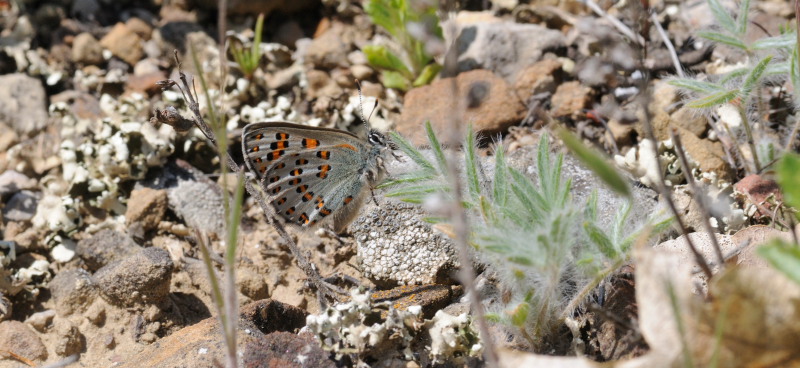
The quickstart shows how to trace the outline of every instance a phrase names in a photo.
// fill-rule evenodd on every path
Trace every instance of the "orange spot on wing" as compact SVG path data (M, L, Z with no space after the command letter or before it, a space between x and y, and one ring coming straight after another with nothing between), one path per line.
M355 151L357 151L357 149L353 146L349 144L340 144L335 146L335 147L339 147L349 149Z
M319 147L319 141L315 139L304 138L302 141L302 143L303 147L310 148L316 148L318 145Z

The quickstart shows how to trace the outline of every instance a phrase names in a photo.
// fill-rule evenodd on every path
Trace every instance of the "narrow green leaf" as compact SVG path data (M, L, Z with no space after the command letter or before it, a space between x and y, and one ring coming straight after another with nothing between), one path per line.
M604 255L610 259L616 259L618 254L612 242L608 236L597 226L590 222L585 222L583 227L585 232L590 240L595 244L600 252Z
M796 37L796 33L790 32L778 36L768 37L763 38L759 39L752 43L751 49L756 50L770 50L782 48L791 48L795 46L797 41Z
M695 34L700 37L705 38L712 41L743 50L748 50L748 46L738 38L721 33L717 32L707 31L700 31Z
M448 169L446 159L441 145L437 138L430 121L425 121L425 128L428 140L435 157L439 170L439 172L445 176L448 176Z
M721 4L718 0L708 0L709 7L717 22L726 30L732 34L737 34L737 27L733 19L728 11Z
M409 89L409 84L407 79L400 73L394 71L383 70L381 73L381 78L383 85L387 88L391 88L399 90L406 91Z
M428 161L420 151L412 144L402 136L395 132L390 132L391 140L397 145L399 149L403 152L410 158L420 167L427 172L431 174L436 174L436 171L432 163Z
M715 93L716 92L725 91L725 88L719 84L701 81L685 78L679 78L668 81L669 84L678 88L684 89L698 93L703 94Z
M740 95L743 99L749 97L750 93L756 86L760 81L763 74L766 70L767 66L772 59L772 54L763 59L753 68L749 74L745 79L740 90L742 95Z
M481 196L479 199L481 214L486 224L491 226L497 224L497 216L493 208L491 203L485 196Z
M530 309L530 305L526 302L522 302L515 308L511 314L511 324L518 327L522 327L528 319Z
M399 185L431 180L435 177L434 176L423 172L422 173L414 172L415 173L404 174L397 177L389 178L384 182L376 186L377 189L390 188Z
M687 107L694 108L707 108L723 104L728 102L737 97L739 90L729 90L731 91L718 92L702 98L694 100L686 105Z
M550 184L548 180L545 179L549 177L550 156L549 158L549 142L547 134L542 134L537 148L537 170L541 192L546 194L551 192L550 187L549 189Z
M796 209L800 209L800 155L793 153L785 153L778 163L776 168L777 174L777 181L781 188L785 202Z
M596 189L593 189L587 201L587 204L584 213L585 218L589 221L595 222L597 218L597 212L598 194Z
M439 185L430 183L428 184L420 185L403 187L395 191L390 192L385 195L391 197L416 197L422 195L426 195L438 192L446 192L449 190L449 186L443 185Z
M748 22L750 4L750 0L743 0L740 5L738 10L737 23L736 33L740 35L744 35L746 33Z
M426 85L433 81L443 67L437 63L432 63L426 65L419 74L419 76L413 81L412 85L415 87Z
M372 65L379 68L401 73L406 77L412 76L411 75L410 71L400 58L390 51L383 45L366 45L362 50L367 58L367 61Z
M505 206L507 199L507 179L508 175L504 152L504 148L502 144L498 144L495 153L495 173L493 183L493 200L496 205L501 207Z
M611 164L607 163L602 154L584 145L580 140L565 129L559 129L559 136L570 150L583 163L614 191L627 197L631 196L630 188L627 183Z
M716 91L711 91L703 94L713 93L726 90L720 86L722 86L732 80L743 77L749 73L750 68L739 68L725 74L718 82L720 89Z
M757 251L760 256L765 259L776 269L784 274L796 283L800 284L800 248L795 244L791 244L779 239L774 239L767 244L758 247Z
M475 140L475 136L472 125L470 123L468 126L464 149L465 161L465 172L469 193L472 199L476 200L481 193L480 186L480 180L478 176L478 163L475 149L476 145Z

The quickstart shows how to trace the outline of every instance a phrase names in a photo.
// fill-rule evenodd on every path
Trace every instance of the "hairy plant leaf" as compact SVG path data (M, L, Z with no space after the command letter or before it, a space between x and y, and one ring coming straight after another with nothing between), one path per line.
M432 163L426 159L422 153L407 140L396 132L389 132L393 143L397 144L398 148L410 158L421 168L425 171L431 174L436 174L436 170Z
M366 45L362 50L367 58L367 61L372 65L379 68L402 73L405 77L409 77L411 74L407 67L400 58L390 51L385 46L379 45Z
M727 35L722 33L709 31L700 31L695 34L698 36L719 43L742 50L747 50L748 48L746 44L739 39L735 37Z
M727 90L721 85L714 83L685 78L679 78L668 81L669 84L678 88L689 90L698 93L702 94L706 94L718 92Z
M387 70L383 70L381 73L381 80L383 84L387 88L391 88L406 91L409 89L409 85L408 81L401 73Z
M742 1L738 10L737 23L736 33L740 35L744 35L746 33L748 21L750 4L750 0L742 0Z
M584 145L580 140L565 129L559 129L559 136L570 150L582 162L613 190L618 193L627 197L631 197L631 192L627 183L612 165L607 162L600 153Z
M468 126L466 139L464 147L465 163L465 173L467 182L467 186L470 195L473 200L476 200L481 193L480 184L480 179L478 176L478 163L475 148L476 144L475 139L475 135L471 124Z
M797 41L796 33L792 32L788 32L778 36L768 37L762 38L757 40L751 44L751 49L756 50L771 50L781 48L791 48L795 46Z
M587 235L592 242L596 245L599 251L607 257L611 259L615 259L618 255L616 250L610 238L599 228L594 224L590 222L584 222L584 230Z
M429 142L438 166L439 172L443 174L444 176L448 176L448 169L446 159L441 145L437 138L430 122L431 121L425 121L425 129L427 136Z
M694 108L707 108L723 104L728 102L737 97L739 90L732 90L728 91L718 92L702 98L694 100L686 105L689 107Z
M721 4L718 0L708 0L709 7L717 22L726 30L732 34L737 34L737 27L735 22L728 11Z
M745 79L740 89L742 98L747 98L752 90L760 81L763 74L766 70L767 66L773 58L771 54L760 61L751 71Z

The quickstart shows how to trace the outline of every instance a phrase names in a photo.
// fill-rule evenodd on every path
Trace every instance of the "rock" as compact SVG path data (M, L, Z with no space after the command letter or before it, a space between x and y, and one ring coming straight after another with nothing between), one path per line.
M32 219L36 212L38 201L38 196L34 193L27 190L16 192L5 205L2 210L3 219L7 222L14 221L29 221Z
M38 331L44 333L46 329L56 315L56 311L51 309L43 311L34 313L28 317L24 322L29 325Z
M58 272L49 285L55 304L55 309L59 316L68 316L74 313L82 313L87 310L98 294L98 286L87 271L79 268Z
M6 152L11 147L15 145L19 142L19 137L17 133L6 124L0 122L0 152ZM6 171L4 165L0 164L0 171ZM2 187L1 183L0 187Z
M759 174L751 174L742 179L738 182L734 184L734 189L738 192L744 194L746 199L743 209L751 205L757 208L752 216L759 219L770 218L774 209L773 203L783 203L782 193L776 181L764 179Z
M385 199L379 207L371 203L365 205L360 216L349 227L357 243L357 262L364 276L381 288L386 288L398 285L409 285L438 283L443 284L452 283L450 273L458 266L457 255L451 241L444 235L432 229L431 225L421 220L427 215L417 206Z
M0 323L0 345L5 352L9 352L28 359L36 361L44 361L48 356L46 347L42 342L37 333L23 323L18 321L11 320Z
M103 48L98 40L88 32L84 32L77 35L73 40L72 55L72 59L75 63L87 65L99 65L103 63L104 59L102 54Z
M57 336L55 343L54 350L58 355L64 357L79 353L83 348L83 342L85 339L76 326L66 319L58 319L56 321L54 331Z
M332 368L337 367L337 363L329 358L330 354L321 348L314 335L308 332L297 334L286 332L275 332L250 342L243 347L242 365L247 368L266 367L289 367L296 368L309 367Z
M633 144L632 135L635 130L633 124L624 123L617 119L611 118L608 122L608 127L611 134L616 142L618 146L627 146Z
M90 271L95 271L112 262L130 257L139 252L142 248L125 234L109 229L104 229L94 234L92 237L79 241L75 250L76 254L83 260Z
M474 124L474 131L488 135L497 134L504 131L510 126L519 122L524 118L526 111L524 106L503 79L486 70L475 70L459 74L456 78L459 94L455 99L452 92L451 79L447 78L438 80L429 85L413 89L406 94L402 113L396 124L396 130L416 145L428 144L424 127L425 121L430 121L437 135L442 139L442 133L447 131L453 113L458 111L455 105L457 101L466 108L459 122Z
M370 296L374 302L391 302L392 308L405 311L411 306L421 306L423 318L429 319L433 317L437 311L449 305L463 294L463 288L459 285L424 284L412 286L404 285L388 290L381 290L373 292ZM382 317L385 318L387 314L382 312Z
M44 89L40 80L23 74L16 74L0 75L0 95L0 123L9 125L21 137L30 137L47 126L48 114L46 108L46 97Z
M757 253L758 248L769 243L774 239L779 239L790 243L794 241L791 233L778 230L769 226L759 225L754 225L741 230L737 232L731 237L731 241L736 245L747 244L731 261L740 266L760 268L772 268L768 261Z
M584 109L591 107L591 103L593 99L593 91L590 87L584 86L578 81L571 81L559 85L551 99L552 108L551 113L553 117L558 118L568 117L574 119L584 115Z
M91 94L74 90L68 90L51 97L51 103L63 102L69 105L70 112L76 115L79 119L98 120L106 116L102 110L101 111L99 100ZM85 130L84 131L76 132L76 134L84 134Z
M126 221L126 225L130 226L134 223L140 223L145 231L149 231L157 228L160 221L162 221L166 212L168 205L167 191L147 188L133 190L128 202L128 207L125 214Z
M123 23L117 23L108 34L107 34L100 40L100 44L111 52L115 56L129 64L134 65L144 56L143 45L143 40L127 26Z
M224 234L224 213L222 196L222 192L219 186L212 182L185 181L183 180L178 183L177 187L172 187L168 189L169 207L181 218L185 221L187 226L191 228L198 228L213 233L220 234Z
M142 75L129 75L126 82L126 90L152 95L161 92L161 87L155 84L156 82L167 79L167 73L162 71L158 71Z
M553 30L537 24L521 24L510 22L489 22L481 21L471 24L458 20L458 35L455 41L455 48L458 52L458 73L476 69L487 69L495 73L511 83L517 79L520 72L540 60L545 52L566 47L566 42L564 34L557 30ZM443 29L448 29L448 25L443 25ZM450 44L450 40L445 40L446 44ZM452 38L447 33L445 38ZM444 78L452 75L443 74Z
M94 277L103 295L110 303L118 306L129 307L140 303L149 304L157 304L166 298L169 294L170 282L174 265L167 251L151 247L142 250L133 256L108 264L96 272Z
M5 197L5 196L22 190L35 188L37 182L34 178L29 178L23 174L13 170L7 170L0 175L0 197Z
M152 26L140 18L136 17L131 17L125 22L125 26L132 32L145 41L150 39L153 28Z
M653 132L657 140L661 141L670 139L670 135L669 129L671 121L669 107L679 100L679 95L676 87L669 85L667 82L658 80L652 84L653 93L653 97L650 101L648 108L652 116ZM640 137L644 137L645 134L642 123L637 123L635 126L637 133Z
M305 54L305 62L311 64L318 69L329 70L338 67L348 67L347 56L350 51L350 47L341 39L341 24L330 28L324 33L312 41L307 47Z
M244 295L253 300L259 300L267 298L269 296L268 285L265 279L265 275L268 272L262 272L250 262L241 262L237 269L237 275L236 284L240 292Z
M364 80L371 78L374 74L374 70L370 67L366 65L354 65L349 68L354 78L358 79L359 81Z
M658 140L666 140L670 139L670 133L669 129L672 127L681 127L692 133L695 137L702 137L708 126L706 117L702 115L698 109L689 108L684 106L671 114L661 110L653 115L652 121L654 134ZM640 126L638 130L643 133Z
M557 86L560 85L564 74L561 69L562 65L560 61L552 59L546 59L537 62L521 71L518 75L514 84L514 89L521 102L526 103L531 96L541 93L548 92L552 93L556 91Z
M697 163L702 171L716 173L718 177L726 180L731 177L730 168L725 158L725 153L721 143L699 138L691 132L679 126L678 125L677 131L682 141L683 147L689 159Z
M306 76L308 81L308 97L312 99L324 96L326 97L335 98L344 93L343 89L336 84L330 77L328 73L317 69L308 71Z
M146 347L137 355L131 357L119 367L200 367L209 366L208 362L217 361L221 362L225 361L225 345L221 338L221 330L219 319L215 316L180 330ZM272 333L279 332L292 332L304 326L307 314L304 310L271 300L267 299L250 303L241 307L238 326L236 330L239 347L246 347L251 343L259 340ZM239 350L243 357L256 354L246 350ZM317 345L311 344L312 348Z
M712 272L717 272L719 269L719 264L710 236L705 232L693 232L688 235L694 245L703 258L711 265ZM655 245L653 249L665 250L671 253L678 255L682 262L690 264L698 268L695 256L690 249L685 235L681 235L680 237ZM740 244L733 242L731 236L723 234L715 234L723 256L733 253ZM701 291L704 296L708 288L706 275L702 272L698 272L692 277L694 286L701 288L697 290L693 290L694 293Z
M246 15L252 15L261 13L270 14L275 12L289 14L306 10L317 9L318 3L310 0L232 0L227 2L229 14ZM202 8L217 10L219 2L212 0L199 0L193 3Z

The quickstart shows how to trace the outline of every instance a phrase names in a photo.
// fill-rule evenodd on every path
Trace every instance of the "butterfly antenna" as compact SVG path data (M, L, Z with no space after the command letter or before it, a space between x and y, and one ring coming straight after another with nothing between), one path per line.
M368 126L369 126L368 120L364 118L363 103L363 98L361 85L359 80L355 79L358 91L359 101L360 113L362 121Z

